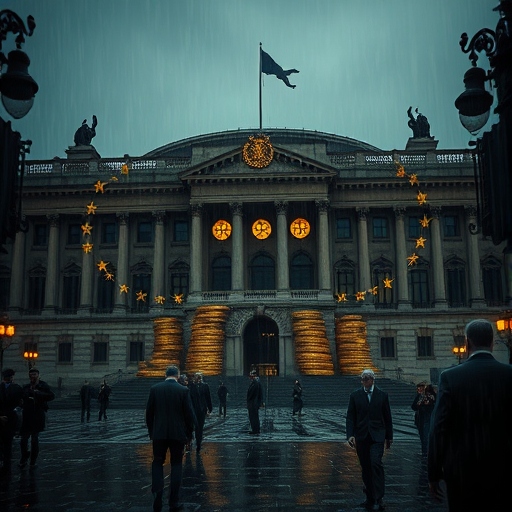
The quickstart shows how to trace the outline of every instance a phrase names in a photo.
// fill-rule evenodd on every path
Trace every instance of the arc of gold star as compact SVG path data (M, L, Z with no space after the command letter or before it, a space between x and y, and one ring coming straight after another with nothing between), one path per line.
M414 253L411 256L407 257L408 262L408 266L411 266L417 264L417 260L419 259L419 256Z
M417 198L419 205L422 205L426 203L427 194L425 193L418 192L417 197Z
M421 248L419 247L425 248L425 242L428 240L420 236L420 238L416 239L416 248Z
M369 292L370 293L375 296L378 294L378 287L377 285L368 290Z
M418 185L419 185L419 182L416 174L411 174L409 177L409 181L411 185L411 186Z
M183 302L183 294L176 294L173 296L174 302L178 304L182 304Z
M125 284L121 285L119 285L120 291L120 293L128 293L129 289L129 287Z
M97 193L99 192L104 193L104 186L108 184L108 182L101 182L99 179L94 185L95 189L96 194Z
M108 272L107 268L107 264L108 266L109 262L104 262L102 259L97 265L99 271L103 271Z
M87 214L90 215L94 215L97 208L94 204L92 200L91 203L87 205L86 206L87 210Z
M112 176L110 181L117 182L118 180L119 179L115 176Z
M145 302L146 301L147 293L145 293L141 290L138 292L136 292L137 301L141 301Z
M93 248L93 244L87 243L83 244L82 243L83 252L86 253L86 254L91 252Z
M347 294L345 293L337 293L336 296L337 302L344 302L348 301Z
M158 297L157 295L154 299L157 304L159 304L163 305L165 301L165 297L160 295Z
M396 176L402 178L406 176L406 173L404 167L399 162L395 161L396 169L397 169L396 174Z
M425 213L423 218L419 220L420 225L424 228L428 228L429 224L432 220L432 218L427 218L427 216Z
M94 228L87 222L83 225L81 225L82 233L83 231L83 236L90 235L91 235L91 230Z
M364 301L365 299L366 291L359 291L355 293L356 297L356 300L359 301Z
M126 175L129 173L129 167L126 163L121 166L121 174Z
M384 286L386 288L392 288L392 282L395 280L393 279L388 278L390 277L385 277L387 278L383 280Z
M114 274L107 271L105 274L105 280L109 281L113 281L114 279Z

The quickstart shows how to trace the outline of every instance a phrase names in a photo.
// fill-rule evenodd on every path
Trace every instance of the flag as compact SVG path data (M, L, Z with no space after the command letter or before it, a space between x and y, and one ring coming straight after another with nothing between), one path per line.
M295 89L296 85L289 84L288 76L293 73L299 73L299 70L293 69L285 70L274 61L270 55L265 52L260 48L260 52L261 72L270 75L275 75L279 79L283 81L287 86Z

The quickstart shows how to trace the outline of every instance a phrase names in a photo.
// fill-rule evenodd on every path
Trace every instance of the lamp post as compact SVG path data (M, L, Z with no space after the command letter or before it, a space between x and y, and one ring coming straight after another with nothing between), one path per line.
M458 364L462 363L461 362L461 360L466 352L466 347L464 346L454 346L452 349L453 354L458 358Z
M507 285L506 300L508 307L512 308L512 210L510 206L510 198L512 194L512 145L509 140L512 129L512 0L501 0L500 4L492 10L500 12L500 17L495 30L484 28L478 31L470 40L466 32L461 35L460 45L463 53L468 53L472 66L464 75L465 91L454 101L462 124L471 134L476 135L486 123L489 118L493 97L485 88L486 81L496 89L497 105L493 112L499 116L499 122L475 142L476 148L477 165L475 171L479 226L483 235L491 237L494 244L498 245L505 241L504 258ZM490 69L487 73L476 65L481 52L484 52L489 61Z
M504 344L508 347L509 353L509 364L512 364L512 310L504 313L502 317L496 321L496 325L499 337L503 340Z
M38 357L38 352L26 351L25 351L23 355L23 356L28 362L28 366L29 370L33 367L35 366L35 361Z
M3 363L4 351L11 345L13 337L15 333L15 326L9 322L8 316L2 316L0 323L0 370L3 370Z

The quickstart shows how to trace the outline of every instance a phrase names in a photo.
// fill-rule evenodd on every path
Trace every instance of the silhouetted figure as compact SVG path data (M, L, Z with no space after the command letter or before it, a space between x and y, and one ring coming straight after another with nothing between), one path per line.
M90 412L91 400L94 394L95 394L94 389L86 379L80 390L81 406L81 421L83 424L85 416L88 423L90 420Z
M292 415L298 414L300 417L302 414L303 403L302 396L302 386L297 378L294 383L292 394L293 400L293 406Z
M263 392L261 384L257 375L256 371L252 370L249 376L251 381L247 393L247 406L251 429L249 434L256 435L260 434L259 408L263 406Z
M81 127L76 131L74 137L74 141L76 146L91 145L91 140L95 137L96 133L95 129L97 125L97 119L95 115L93 115L92 127L87 126L87 120L85 119L82 123Z
M427 117L422 114L418 112L418 108L414 109L417 115L416 120L412 113L412 107L409 107L407 113L410 119L407 125L413 130L413 138L430 138L430 126Z
M416 425L418 429L420 437L422 449L422 455L427 457L427 450L430 427L431 416L435 405L436 398L436 394L432 385L430 384L418 389L418 392L411 408L417 413L417 423Z
M219 401L219 417L223 416L224 418L226 417L227 399L228 391L226 386L225 386L223 382L220 382L217 392L217 394Z
M190 387L191 399L197 423L196 424L195 432L196 444L196 452L199 453L201 449L203 436L203 431L206 417L212 412L212 404L210 392L208 384L204 382L202 373L196 372L193 383Z
M100 407L98 421L101 421L102 417L104 417L104 420L107 420L107 416L106 412L109 404L109 399L111 392L111 388L107 383L105 379L100 388L98 395L99 407Z

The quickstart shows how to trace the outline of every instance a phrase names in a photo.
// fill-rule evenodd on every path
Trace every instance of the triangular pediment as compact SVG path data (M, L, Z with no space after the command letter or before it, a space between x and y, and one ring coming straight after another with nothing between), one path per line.
M243 147L237 148L200 163L180 173L179 178L183 181L190 183L195 182L245 181L257 181L261 180L284 181L290 180L297 181L310 180L319 181L332 180L337 174L336 169L323 163L278 146L273 146L273 158L268 166L261 168L252 167L244 161L243 152Z

